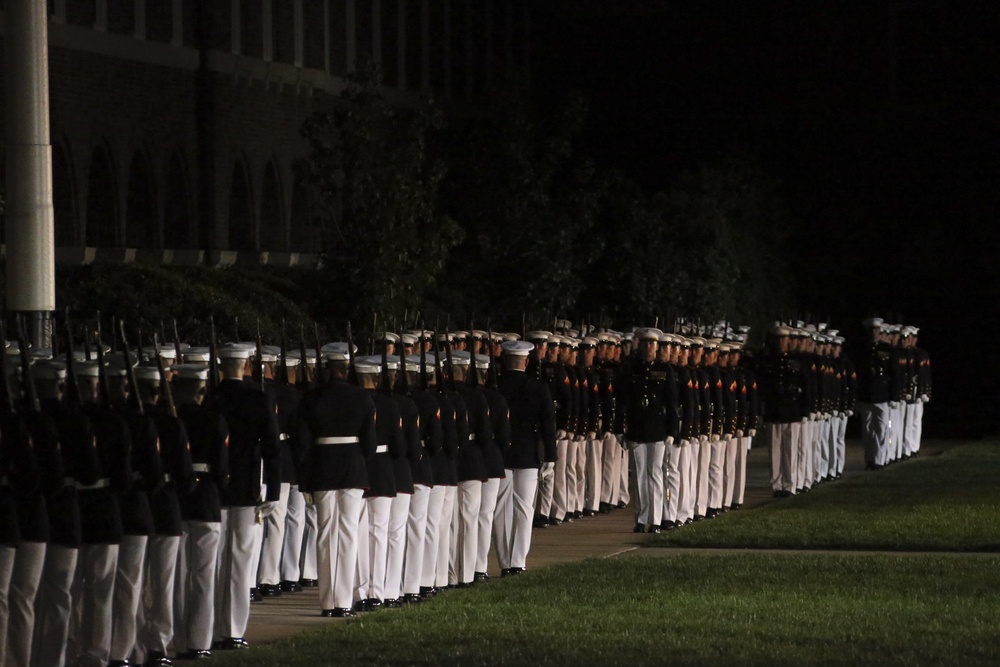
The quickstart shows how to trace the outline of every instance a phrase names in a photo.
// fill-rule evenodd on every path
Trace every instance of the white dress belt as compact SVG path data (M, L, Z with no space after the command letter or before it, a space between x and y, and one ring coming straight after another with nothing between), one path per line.
M314 439L314 444L319 445L351 444L360 442L359 438L355 436L336 436L332 437L323 437Z
M388 445L382 444L384 445L378 445L376 448L376 453L387 453L388 451Z
M192 471L200 473L208 473L212 471L212 465L205 463L192 463Z

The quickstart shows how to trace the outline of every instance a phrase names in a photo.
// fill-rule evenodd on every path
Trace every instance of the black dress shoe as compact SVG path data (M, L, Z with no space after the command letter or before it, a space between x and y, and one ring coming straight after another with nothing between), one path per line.
M683 523L683 525L689 525L694 522L692 518L687 518Z
M315 579L310 579L302 578L299 583L302 588L318 588L318 581Z
M376 611L382 608L382 601L376 598L369 598L365 601L370 611Z
M600 502L598 511L603 514L611 512L612 506L608 503L604 502Z
M719 509L715 508L710 508L707 510L706 517L708 519L713 519L717 517L721 513Z
M513 576L518 575L526 571L524 568L515 567L507 568L507 572L506 576Z
M694 514L693 520L696 522L698 522L704 519L705 517L702 515L698 515L697 513L695 516Z
M401 608L403 605L400 599L394 599L390 598L383 601L382 606L384 608Z
M436 596L438 591L434 586L428 587L421 586L419 590L421 598L426 599L430 599Z
M742 504L737 503L733 503L735 504L732 504L731 509L734 511L742 509Z
M539 515L535 517L532 524L534 528L544 528L548 526L549 521L547 517L543 517Z
M352 618L356 616L356 614L351 608L336 608L332 609L323 609L320 616L327 618Z
M616 504L619 509L623 509L628 506L627 505L624 501L620 501Z
M636 523L633 529L633 533L641 533L645 532L645 527L644 525L640 523Z
M647 533L653 534L657 534L661 533L661 528L657 525L652 525L647 528Z
M553 515L548 517L545 519L548 525L556 526L561 524L562 522L561 520Z
M280 597L282 593L279 585L263 584L259 584L257 588L262 596L266 598L269 597Z
M212 654L210 650L191 650L178 654L176 659L183 660L203 660L210 659Z
M240 650L249 648L249 643L243 638L227 637L213 644L213 648L221 650Z
M661 530L668 530L666 531L672 530L676 527L673 521L663 520L660 525Z
M173 665L173 663L164 653L157 651L150 651L147 655L146 663L144 663L145 667L169 667Z
M581 511L577 511L573 512L573 518L575 519L579 519L583 518L583 512Z
M596 511L589 509L585 509L583 512L583 517L592 517L596 515L597 513Z
M127 659L123 660L111 660L107 663L107 667L135 667L135 663L132 662Z
M419 604L425 600L418 594L406 594L401 600L407 604Z
M485 572L474 572L474 582L479 583L485 582L490 580L489 575Z
M250 602L263 602L263 597L260 591L257 587L250 588Z
M353 612L367 612L371 611L368 600L366 599L354 601L352 608Z
M280 589L283 593L295 593L302 592L303 588L299 582L291 581L281 581L279 585Z

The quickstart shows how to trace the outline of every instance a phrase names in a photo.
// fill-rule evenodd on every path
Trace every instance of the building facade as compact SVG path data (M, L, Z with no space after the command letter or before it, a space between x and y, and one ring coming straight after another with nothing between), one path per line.
M303 121L345 87L345 79L362 57L371 57L381 70L384 94L403 106L426 92L446 104L458 106L480 94L505 70L526 70L529 54L530 15L527 0L49 0L49 75L55 238L59 262L136 259L181 263L249 261L295 264L317 253L317 235L310 221L308 189L296 175L296 163L306 157L308 147L298 132Z

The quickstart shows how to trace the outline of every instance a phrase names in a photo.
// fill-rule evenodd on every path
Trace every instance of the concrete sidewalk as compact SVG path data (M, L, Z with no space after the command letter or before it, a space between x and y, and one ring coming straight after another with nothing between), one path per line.
M633 506L605 514L534 531L528 565L528 570L590 558L602 558L634 550L643 544L647 536L631 532L636 522ZM340 621L321 618L317 591L313 589L295 594L288 594L251 605L251 616L246 638L251 644L271 641L295 635L307 629ZM743 511L782 500L773 498L770 483L770 455L765 447L757 446L750 451L748 461L748 480ZM864 473L863 452L860 441L848 441L845 477ZM954 444L943 440L923 443L922 456L934 456ZM490 576L499 576L499 568L491 555ZM636 496L633 490L632 497L634 506ZM447 603L443 600L431 604Z

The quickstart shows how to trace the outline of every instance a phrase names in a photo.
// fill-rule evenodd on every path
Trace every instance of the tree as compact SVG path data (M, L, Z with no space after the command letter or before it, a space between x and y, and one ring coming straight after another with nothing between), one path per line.
M461 229L438 209L439 185L446 171L441 161L430 158L427 148L430 135L443 126L441 112L427 99L411 110L390 104L378 90L378 73L370 62L362 62L337 100L329 108L313 114L304 124L301 132L311 145L305 173L314 192L323 244L323 268L341 298L339 303L343 316L367 319L373 310L387 319L401 317L405 309L421 303L443 266L449 250L462 239Z
M603 187L592 164L575 156L574 143L587 112L580 98L570 100L544 125L533 120L524 94L512 85L487 98L482 106L454 125L444 148L451 166L444 188L447 210L466 230L465 242L455 248L448 262L446 282L437 291L440 302L454 311L465 313L488 310L495 315L519 322L523 312L533 313L538 323L557 313L569 313L585 288L582 276L601 251L601 237L595 233L596 214Z

